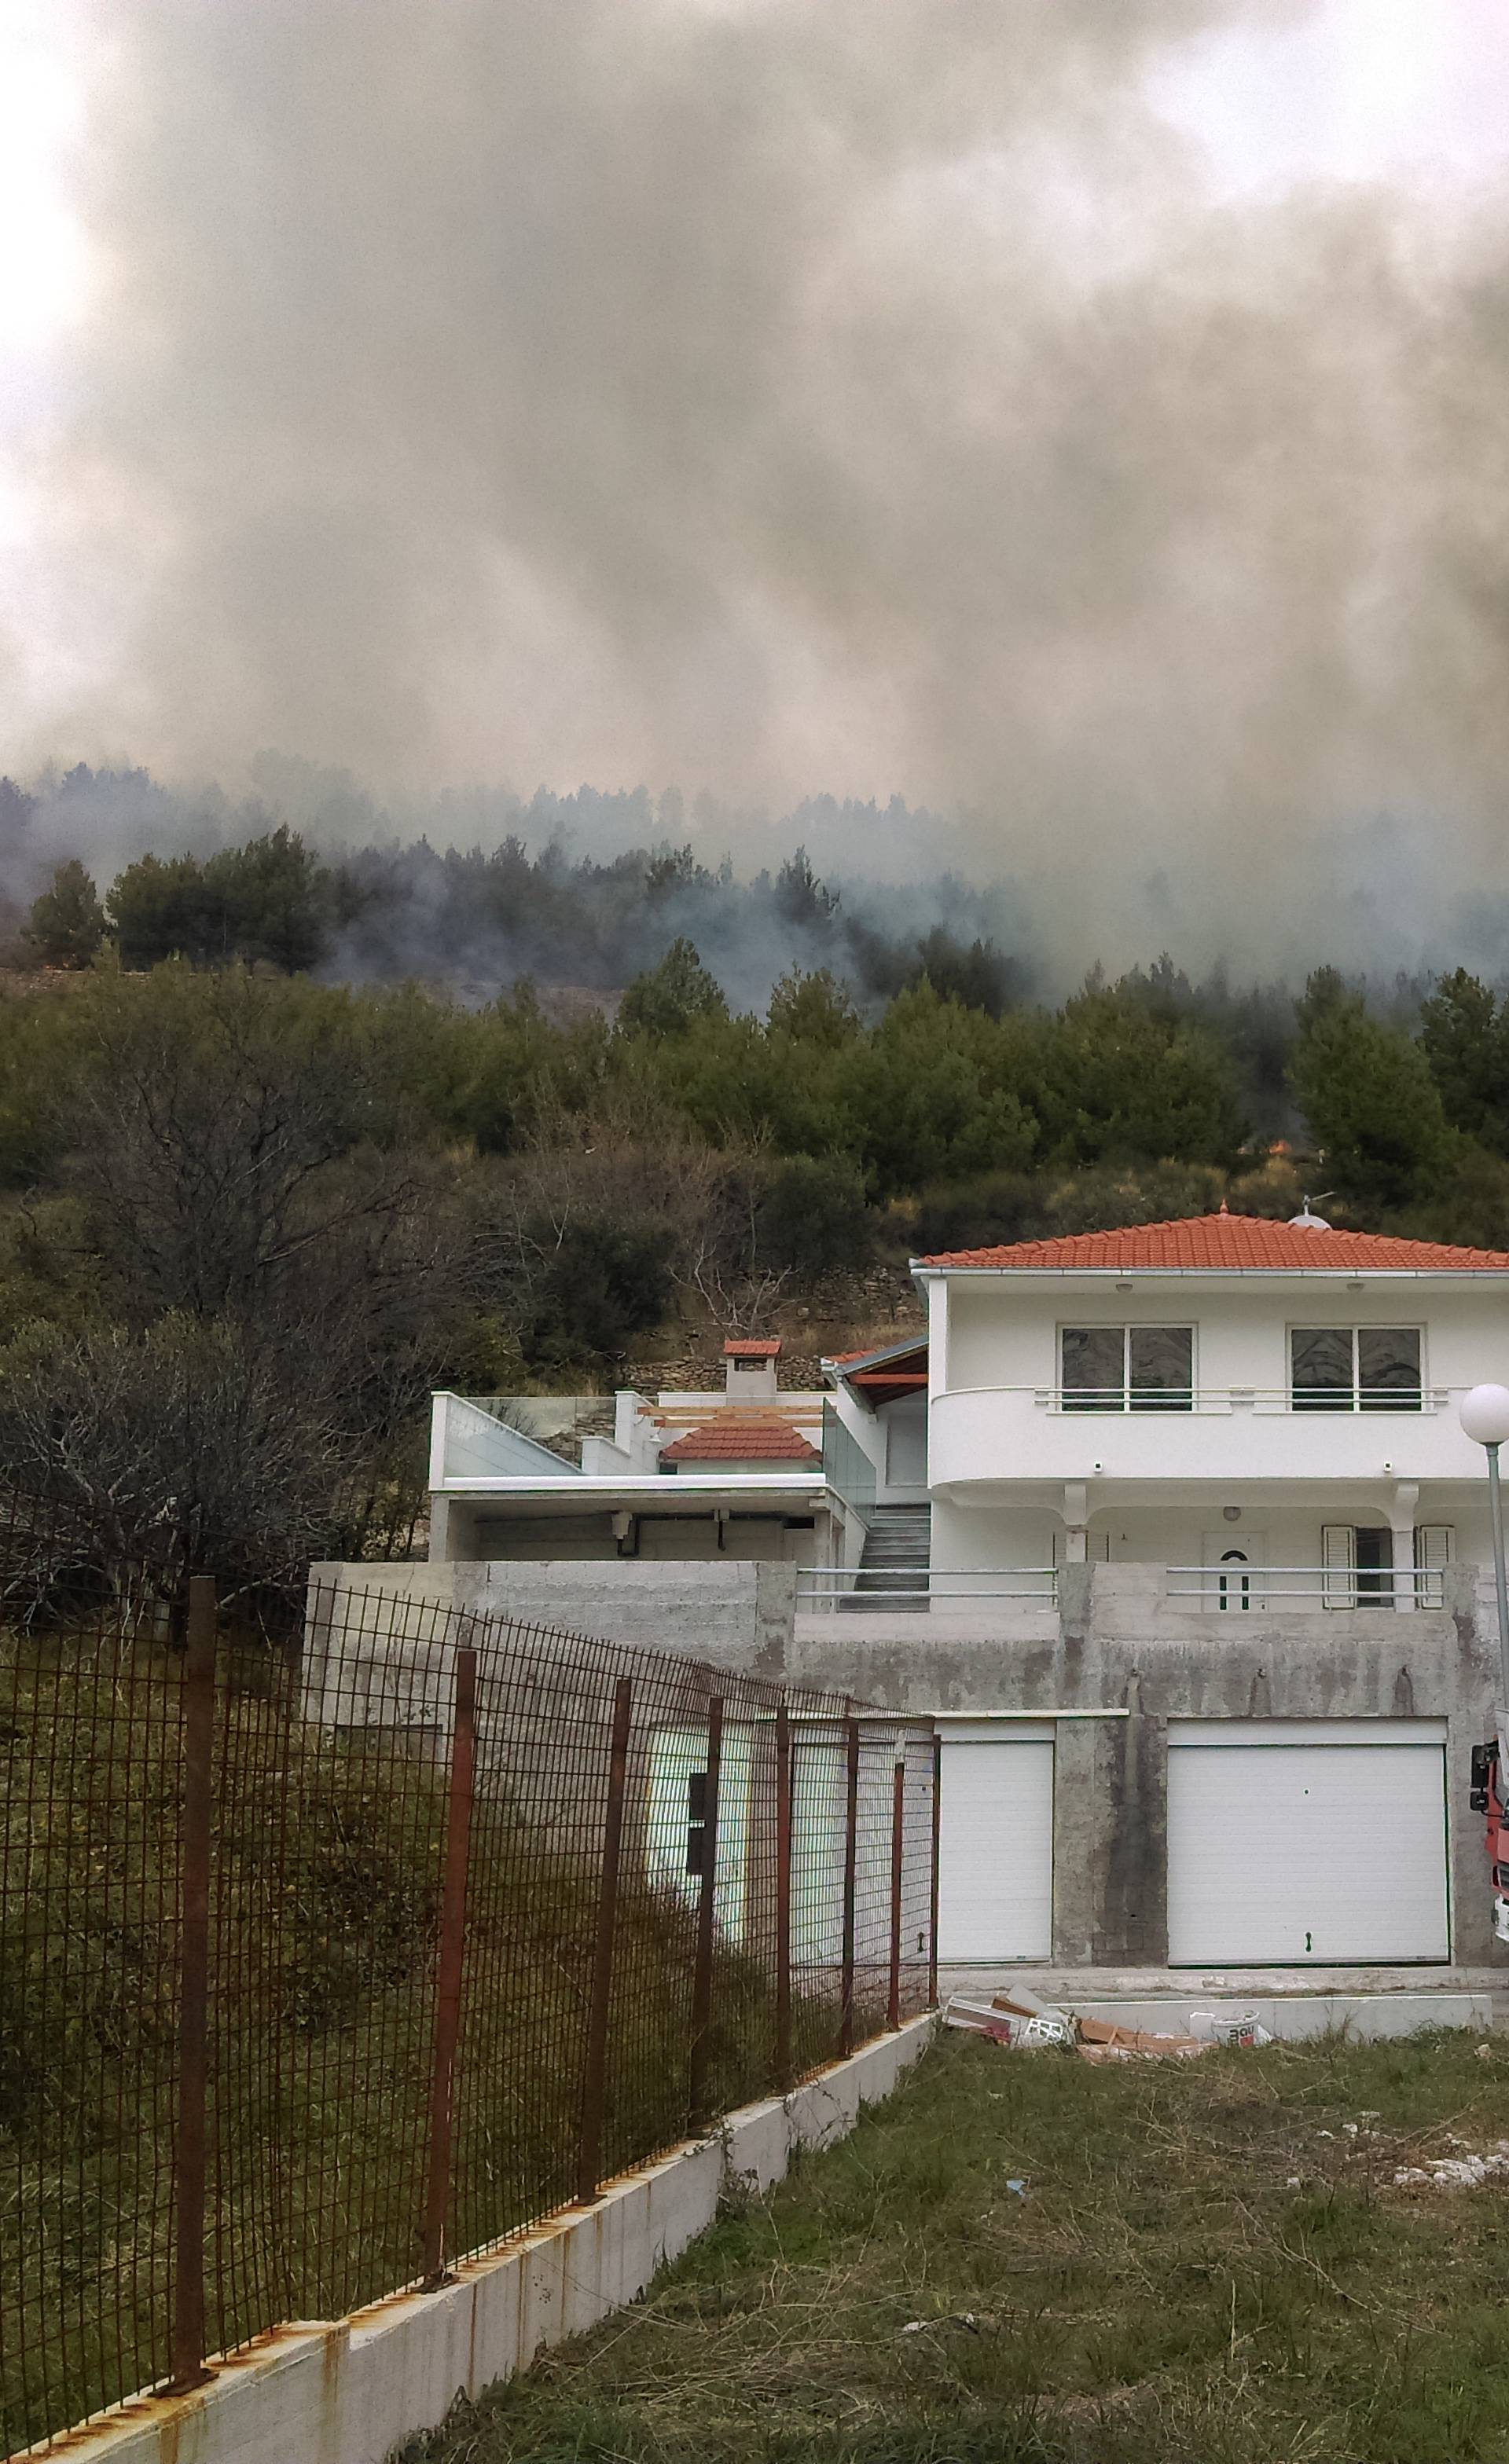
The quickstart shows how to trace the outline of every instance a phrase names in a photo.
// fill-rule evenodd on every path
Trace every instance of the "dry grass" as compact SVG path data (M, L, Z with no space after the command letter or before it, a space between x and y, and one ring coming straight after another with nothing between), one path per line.
M1107 2070L947 2038L896 2099L770 2198L728 2217L656 2285L648 2300L410 2450L409 2464L555 2464L586 2456L639 2464L1458 2464L1509 2457L1509 2189L1451 2193L1395 2189L1394 2169L1461 2142L1483 2150L1509 2134L1509 2044L1479 2059L1471 2037L1445 2035L1403 2043L1218 2054L1188 2067Z

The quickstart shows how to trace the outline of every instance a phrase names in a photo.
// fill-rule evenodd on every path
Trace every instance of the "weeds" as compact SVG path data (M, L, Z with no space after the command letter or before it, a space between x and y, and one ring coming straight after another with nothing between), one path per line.
M1509 2452L1509 2195L1500 2186L1455 2194L1395 2188L1392 2174L1418 2154L1509 2137L1509 2049L1483 2060L1455 2034L1369 2045L1334 2042L1210 2056L1191 2067L1107 2070L947 2038L895 2099L774 2194L730 2214L658 2281L643 2306L554 2354L408 2453L407 2464L550 2464L600 2454L626 2464L1500 2464Z

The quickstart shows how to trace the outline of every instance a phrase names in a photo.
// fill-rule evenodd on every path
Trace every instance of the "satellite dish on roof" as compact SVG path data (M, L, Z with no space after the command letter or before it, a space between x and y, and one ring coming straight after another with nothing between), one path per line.
M1304 1228L1316 1230L1328 1230L1332 1228L1328 1221L1312 1212L1312 1198L1307 1192L1302 1199L1302 1212L1288 1221L1291 1228ZM1323 1199L1330 1197L1333 1193L1320 1193L1319 1197Z

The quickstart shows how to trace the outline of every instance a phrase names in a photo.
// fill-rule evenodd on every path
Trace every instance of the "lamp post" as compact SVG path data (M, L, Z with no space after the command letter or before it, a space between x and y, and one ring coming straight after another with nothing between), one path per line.
M1499 1469L1499 1445L1509 1442L1509 1388L1494 1382L1476 1385L1463 1398L1459 1412L1460 1425L1468 1438L1484 1447L1487 1460L1500 1657L1500 1703L1498 1721L1501 1758L1509 1741L1504 1732L1509 1724L1509 1585L1506 1581L1504 1531Z

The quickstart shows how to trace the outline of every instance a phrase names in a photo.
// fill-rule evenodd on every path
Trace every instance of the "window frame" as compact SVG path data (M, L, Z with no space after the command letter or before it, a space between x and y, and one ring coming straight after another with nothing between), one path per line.
M1196 1321L1059 1321L1055 1334L1055 1392L1059 1413L1151 1416L1169 1413L1193 1414L1198 1388ZM1189 1336L1189 1383L1187 1388L1149 1389L1135 1400L1131 1370L1131 1337L1136 1332L1176 1332ZM1070 1388L1064 1378L1064 1338L1070 1332L1100 1334L1119 1332L1121 1338L1121 1377L1119 1401L1110 1399L1115 1390L1107 1388ZM1076 1393L1096 1397L1092 1400L1070 1402L1069 1397Z
M1424 1322L1388 1324L1357 1322L1348 1325L1290 1322L1286 1328L1286 1406L1288 1413L1337 1417L1385 1414L1392 1410L1419 1416L1424 1411L1428 1383L1426 1369L1427 1328ZM1368 1333L1414 1335L1418 1343L1419 1372L1418 1384L1407 1390L1370 1389L1365 1401L1360 1376L1360 1338ZM1347 1334L1351 1344L1351 1389L1306 1389L1307 1400L1297 1401L1294 1351L1296 1337L1321 1333ZM1379 1398L1393 1393L1407 1394L1414 1399L1394 1403ZM1334 1394L1336 1401L1320 1399Z

